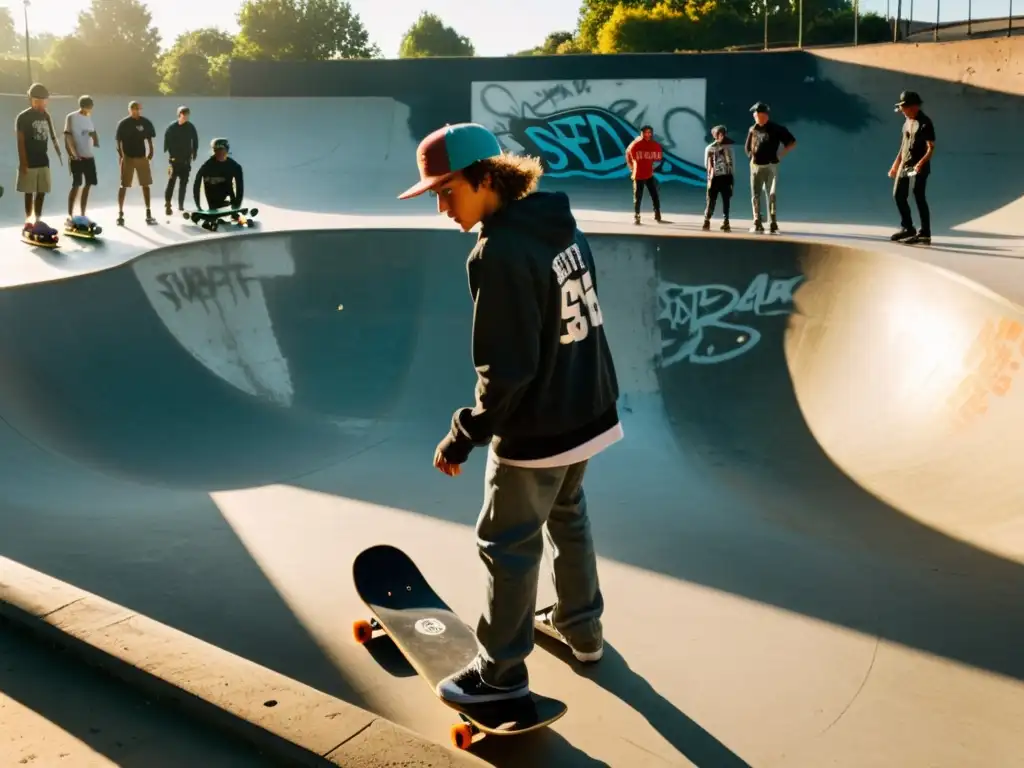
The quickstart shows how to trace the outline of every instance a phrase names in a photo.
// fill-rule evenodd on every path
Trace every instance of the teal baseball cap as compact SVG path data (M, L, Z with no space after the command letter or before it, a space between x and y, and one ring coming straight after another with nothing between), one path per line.
M417 152L420 181L398 196L399 199L407 199L420 195L434 187L444 183L459 171L478 161L502 155L502 148L495 135L484 126L476 123L460 123L446 125L434 131L420 142Z

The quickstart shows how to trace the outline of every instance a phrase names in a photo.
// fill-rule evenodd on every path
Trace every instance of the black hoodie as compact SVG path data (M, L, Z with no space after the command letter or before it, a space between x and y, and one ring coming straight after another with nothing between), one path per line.
M472 355L478 378L475 407L459 409L453 417L453 434L478 446L492 441L497 456L515 460L543 459L571 450L617 426L618 385L597 298L596 269L588 242L577 226L564 193L538 192L508 204L483 222L479 238L467 261L469 288L474 304Z

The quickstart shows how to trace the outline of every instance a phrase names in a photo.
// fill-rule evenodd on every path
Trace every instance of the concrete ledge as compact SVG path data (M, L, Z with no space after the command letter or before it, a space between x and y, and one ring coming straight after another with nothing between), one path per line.
M0 615L63 647L130 684L177 705L289 764L319 767L332 765L350 768L414 768L481 766L487 764L470 754L445 747L371 713L92 594L0 556Z

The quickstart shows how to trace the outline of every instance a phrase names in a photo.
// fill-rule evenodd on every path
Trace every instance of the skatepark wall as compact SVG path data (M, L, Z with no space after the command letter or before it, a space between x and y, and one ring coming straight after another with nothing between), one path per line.
M882 44L857 48L856 60L844 61L841 49L725 53L308 62L232 62L232 96L247 98L309 98L332 114L335 106L357 120L364 99L389 97L409 111L404 126L391 126L393 135L406 131L411 145L441 124L472 119L495 129L506 148L540 156L547 170L545 186L571 192L577 205L606 211L629 208L631 192L622 152L642 124L651 124L669 156L660 178L667 209L700 212L703 196L702 153L712 125L728 125L742 163L742 142L751 119L748 107L760 99L771 103L774 119L788 126L798 139L798 148L781 166L778 192L780 220L889 225L897 224L887 171L898 149L903 118L892 109L902 89L918 90L937 126L938 143L929 190L935 232L954 230L1024 235L1024 220L1008 207L1024 195L1024 181L1008 169L1020 165L1022 146L997 138L1024 116L1024 98L1012 88L998 87L1002 70L1018 68L1024 53L1019 41L978 40L913 46L918 65L906 71L886 66L887 56L906 57L911 46ZM749 216L749 178L740 172L733 201L742 218ZM969 61L959 79L950 61Z

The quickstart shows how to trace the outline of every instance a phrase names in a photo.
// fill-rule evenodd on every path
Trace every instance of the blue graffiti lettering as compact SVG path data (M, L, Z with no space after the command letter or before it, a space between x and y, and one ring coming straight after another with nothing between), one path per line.
M771 279L764 273L756 276L742 294L732 286L721 284L691 286L662 282L657 288L658 322L663 325L662 367L685 361L695 364L714 364L731 360L753 349L761 339L761 334L756 328L727 320L739 312L750 312L758 316L786 315L792 311L793 291L803 279L803 275L781 279Z
M529 153L540 157L550 178L580 177L597 180L628 178L630 174L624 155L627 146L636 138L637 129L621 116L605 109L594 107L579 107L550 114L542 117L537 115L509 118L507 133ZM655 176L660 182L675 181L702 187L706 185L706 172L703 167L689 162L664 149L662 164L656 170Z

